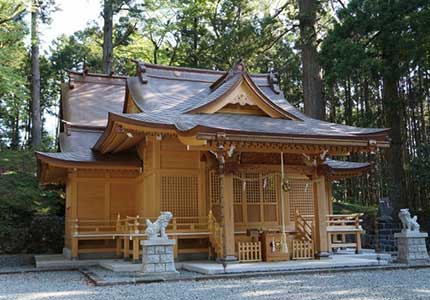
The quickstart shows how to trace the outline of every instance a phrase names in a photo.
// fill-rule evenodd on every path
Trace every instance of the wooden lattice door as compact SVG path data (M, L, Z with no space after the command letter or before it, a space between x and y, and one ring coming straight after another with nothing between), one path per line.
M184 218L197 217L199 210L199 183L198 176L192 175L161 175L161 196L160 207L161 211L171 211L175 217Z
M235 175L233 179L234 218L236 224L245 225L254 225L275 224L279 223L279 217L280 193L279 189L280 181L280 174L272 173L242 172ZM220 194L219 185L220 184L219 177L215 171L211 171L209 175L209 196L212 210L216 216L219 209Z

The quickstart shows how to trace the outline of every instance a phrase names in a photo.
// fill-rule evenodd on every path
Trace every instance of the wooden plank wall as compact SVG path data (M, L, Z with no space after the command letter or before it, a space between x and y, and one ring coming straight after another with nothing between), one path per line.
M201 160L201 153L198 151L188 151L186 145L182 144L176 137L168 136L148 136L146 141L140 144L138 148L139 154L144 161L143 186L138 188L140 190L138 198L137 209L139 215L153 217L159 215L160 210L170 210L177 216L185 215L190 216L195 214L194 210L196 209L198 216L206 216L208 212L206 206L206 183L205 162ZM196 205L192 207L193 212L184 213L184 208L170 204L177 200L178 205L185 200L191 201L193 197L197 197ZM183 204L190 206L191 202ZM179 188L178 183L183 188Z
M139 172L135 171L93 170L79 170L75 171L71 171L68 176L68 182L66 186L66 221L72 221L76 219L87 220L102 220L115 219L118 213L122 215L135 215L138 191L138 187L142 180Z

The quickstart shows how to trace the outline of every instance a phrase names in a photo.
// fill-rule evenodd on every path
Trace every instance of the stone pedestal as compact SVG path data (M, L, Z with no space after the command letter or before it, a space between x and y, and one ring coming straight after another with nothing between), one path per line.
M395 237L398 241L398 254L397 261L399 262L406 263L424 261L429 261L429 256L427 252L425 241L428 236L428 234L424 232L407 231L403 231L399 233L395 233Z
M177 274L174 261L174 250L175 240L165 239L161 239L149 240L145 240L141 241L142 249L142 272L146 275L150 275Z

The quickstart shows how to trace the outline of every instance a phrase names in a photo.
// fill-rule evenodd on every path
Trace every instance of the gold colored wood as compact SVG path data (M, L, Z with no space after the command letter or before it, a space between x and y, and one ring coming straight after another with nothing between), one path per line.
M258 262L262 261L262 255L261 244L260 240L255 242L238 242L238 260L241 262Z

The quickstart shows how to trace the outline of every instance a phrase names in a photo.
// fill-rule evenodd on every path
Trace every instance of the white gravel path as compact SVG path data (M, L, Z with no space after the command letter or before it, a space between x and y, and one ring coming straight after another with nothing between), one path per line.
M225 300L258 299L330 300L345 299L351 300L412 299L430 299L430 269L421 269L417 270L405 270L333 273L306 275L295 275L224 280L192 281L99 287L90 286L79 272L54 272L0 275L0 300L46 300L50 299L69 300L111 300L134 299L145 300L149 299L160 300L180 299Z

